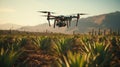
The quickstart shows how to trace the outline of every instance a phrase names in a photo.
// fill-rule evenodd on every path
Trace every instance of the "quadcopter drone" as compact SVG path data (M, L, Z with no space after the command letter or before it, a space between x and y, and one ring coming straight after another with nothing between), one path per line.
M78 23L79 18L80 20L80 15L87 15L83 13L77 13L76 15L74 14L75 15L66 16L62 15L58 16L50 15L53 14L54 14L54 12L44 11L37 11L43 13L47 13L47 15L42 15L48 18L47 19L49 24L49 26L51 26L50 21L50 20L54 20L54 26L53 26L55 29L55 26L62 27L68 26L67 27L67 29L70 25L71 27L71 22L73 18L76 18L77 19L76 24L77 27Z

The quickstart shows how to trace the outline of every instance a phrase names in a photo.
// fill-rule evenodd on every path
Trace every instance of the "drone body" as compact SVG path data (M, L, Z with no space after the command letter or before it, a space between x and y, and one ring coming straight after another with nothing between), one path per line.
M54 26L53 26L55 29L55 26L62 27L68 26L67 27L67 29L70 25L71 27L71 22L73 18L76 18L77 19L76 23L76 27L78 25L78 21L80 17L80 15L86 15L82 13L79 14L78 12L77 16L71 16L73 15L69 16L63 16L65 15L56 16L50 14L54 14L54 12L44 11L38 11L42 13L46 13L48 14L43 16L46 16L49 24L49 26L51 26L50 21L50 20L54 20Z

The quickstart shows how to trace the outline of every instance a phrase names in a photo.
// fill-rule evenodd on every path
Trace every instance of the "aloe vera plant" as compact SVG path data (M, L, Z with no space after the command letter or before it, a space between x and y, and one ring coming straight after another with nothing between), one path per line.
M10 49L4 50L4 48L1 48L0 53L0 66L5 67L13 67L16 61L21 54L23 52L19 51L15 51L13 48L12 50Z
M56 43L57 47L56 50L60 56L62 54L66 55L66 54L69 49L70 51L72 47L68 42L72 39L70 38L63 38L59 39Z
M86 42L84 43L85 53L87 53L89 57L88 61L89 59L89 62L88 62L90 66L102 66L109 65L112 57L112 55L109 51L110 43L107 44L103 43L95 42L92 44L88 42L89 43Z
M21 55L22 51L21 50L22 48L21 48L21 44L20 43L21 42L21 39L19 37L17 38L15 37L10 38L11 40L9 40L9 36L7 40L7 37L6 38L5 41L7 41L7 43L5 44L5 42L2 41L2 42L0 41L1 44L0 44L1 46L0 46L0 66L2 66L2 67L13 67L15 63L18 58ZM9 42L10 41L10 42Z
M87 64L87 60L86 62L87 56L87 54L80 55L82 54L78 53L72 53L70 50L67 55L67 57L69 64L70 67L85 67Z
M87 54L80 55L82 54L78 53L73 53L72 51L68 51L67 54L67 56L63 55L62 54L62 59L59 59L58 61L59 67L86 67L87 65Z

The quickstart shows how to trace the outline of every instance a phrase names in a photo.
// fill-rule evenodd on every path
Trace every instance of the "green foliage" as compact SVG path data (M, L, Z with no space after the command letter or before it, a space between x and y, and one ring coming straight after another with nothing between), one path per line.
M67 55L68 62L70 67L84 67L88 64L85 63L87 63L86 59L87 55L85 54L81 55L80 53L72 53L70 50Z
M14 49L14 47L9 48L11 49L8 48L6 51L4 48L1 48L0 53L0 66L5 67L14 67L12 66L16 63L15 62L21 54L22 52L19 50Z
M99 42L99 40L96 42L95 42L88 37L89 38L83 38L82 43L83 46L84 44L84 47L81 47L82 51L85 51L81 54L82 53L77 53L70 50L71 51L68 51L66 55L63 53L62 52L62 56L61 60L59 58L59 60L60 64L58 65L62 65L59 67L65 67L63 66L68 67L87 67L85 66L92 67L104 67L109 66L111 61L112 61L112 57L113 57L109 50L111 49L109 49L110 47L110 42L109 42L106 44L104 40L101 42ZM62 61L62 63L60 62L61 61Z
M96 42L92 43L92 44L88 42L85 42L84 45L85 48L84 49L85 52L89 57L88 61L89 65L94 67L95 66L103 66L101 67L108 65L110 65L110 62L112 58L112 52L111 54L109 50L110 44L111 43L105 44L103 41L102 43Z
M61 55L63 54L66 55L66 54L69 49L70 51L72 47L71 46L68 42L72 39L69 38L63 38L59 39L56 43L57 47L56 50L60 56Z
M0 66L5 67L13 67L13 66L18 58L21 54L22 53L21 48L22 50L21 46L20 42L21 44L21 38L18 38L14 36L15 37L9 36L5 36L7 37L3 37L3 41L1 38L0 43Z
M64 35L60 35L44 36L34 36L36 35L22 36L14 35L10 36L6 35L7 36L1 36L0 34L0 66L5 67L12 67L17 63L16 60L19 60L20 55L22 55L22 51L23 47L27 46L28 49L31 45L37 47L33 50L38 50L46 52L46 54L49 54L56 57L56 63L57 67L106 67L110 66L113 60L116 60L116 58L119 58L119 54L120 44L120 37L114 36L95 36L83 35L79 35L71 36L73 35L68 36Z

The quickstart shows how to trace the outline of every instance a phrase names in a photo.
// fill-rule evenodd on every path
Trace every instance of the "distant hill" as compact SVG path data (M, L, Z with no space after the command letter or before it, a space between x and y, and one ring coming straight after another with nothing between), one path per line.
M48 23L43 23L45 24L41 24L34 26L25 26L18 29L18 30L23 31L37 32L46 32L50 33L54 32L59 33L69 33L71 32L66 30L68 29L66 27L58 28L60 27L53 28L53 26L49 27Z
M94 16L86 18L83 18L79 20L78 27L76 29L77 33L78 32L84 33L90 31L92 29L99 29L97 28L106 29L110 29L110 28L114 30L115 30L119 29L120 31L120 12L118 11L115 12L106 14L105 14ZM72 23L72 25L68 30L74 29L74 26L76 21L72 21L75 23Z
M7 24L0 24L0 30L8 30L13 29L13 30L23 27L20 25L9 23L5 23Z

